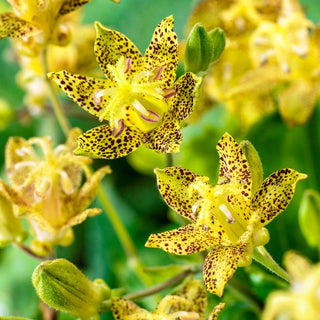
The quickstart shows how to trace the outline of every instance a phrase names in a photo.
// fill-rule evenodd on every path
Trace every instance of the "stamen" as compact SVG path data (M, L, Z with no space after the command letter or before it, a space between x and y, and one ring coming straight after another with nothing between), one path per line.
M125 58L125 68L124 73L128 73L131 67L132 61L132 59L131 58L127 58L126 60Z
M160 66L157 71L153 79L153 81L155 81L159 80L163 71L164 67L165 66Z
M154 112L150 110L146 110L149 112L148 116L146 116L142 114L140 114L141 118L148 122L153 123L154 123L158 122L161 118L161 116L155 112Z
M287 74L291 72L291 70L289 66L285 63L282 63L281 66L282 71Z
M202 226L202 230L207 232L209 229L209 227L207 225L203 224Z
M114 137L118 137L123 132L125 127L123 119L120 119L117 123L116 127L115 125L112 132L112 136Z
M221 204L219 207L219 209L223 212L227 219L227 221L229 224L233 224L235 221L235 219L225 204Z
M163 98L164 97L166 99L167 99L175 95L176 94L176 90L172 89L174 88L168 88L170 89L165 89L163 90L164 94Z
M93 100L96 105L100 105L103 100L103 95L101 93L102 90L97 90L93 95Z
M15 151L18 155L23 157L24 156L28 154L28 155L32 155L32 154L31 150L26 147L21 147L23 148L16 149Z
M150 71L142 71L138 73L133 77L132 82L138 83L141 80L146 77L149 77L153 75L154 74Z
M146 109L145 108L138 100L134 100L136 101L132 102L132 106L141 114L142 114L146 117L150 116L149 115L149 111Z

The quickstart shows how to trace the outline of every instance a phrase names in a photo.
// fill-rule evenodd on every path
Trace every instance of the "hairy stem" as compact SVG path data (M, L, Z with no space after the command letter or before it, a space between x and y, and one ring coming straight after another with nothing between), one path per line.
M165 153L166 163L166 167L172 167L174 164L173 154L171 153Z
M277 264L277 263L268 252L265 248L264 246L260 246L255 249L253 253L253 257L254 259L279 277L286 281L290 283L291 281L289 274L281 267Z

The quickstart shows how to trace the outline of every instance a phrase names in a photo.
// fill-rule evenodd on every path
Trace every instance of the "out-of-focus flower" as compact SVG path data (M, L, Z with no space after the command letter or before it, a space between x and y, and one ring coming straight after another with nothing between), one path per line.
M100 79L71 74L65 71L50 73L49 77L55 81L65 93L84 109L90 113L98 117L100 121L108 120L109 124L94 128L85 133L78 138L79 146L75 153L87 155L91 157L112 159L127 155L144 143L146 147L159 152L178 152L182 137L179 123L190 115L196 100L195 96L201 80L191 73L186 73L174 83L178 60L177 37L173 29L173 17L171 16L162 20L155 30L150 44L143 57L133 43L121 33L105 28L97 23L97 37L95 45L95 51L98 62L107 79Z
M49 137L25 139L20 137L11 137L6 146L6 170L11 186L2 183L12 202L20 208L20 214L25 216L31 227L35 237L30 248L39 255L46 255L51 246L57 244L68 245L72 242L73 236L71 227L82 222L89 216L94 216L102 211L97 208L86 209L94 197L100 181L105 174L110 172L109 166L103 167L93 174L90 171L88 165L92 160L88 158L73 155L77 138L81 132L76 128L71 131L66 144L57 146L54 150L52 146L53 142ZM84 183L82 176L84 172L85 178Z
M199 320L203 319L207 308L207 300L206 293L199 281L193 280L187 283L176 295L167 295L160 301L155 311L151 312L141 308L129 300L122 298L112 298L112 311L116 320L126 320L130 319L149 320L173 320L177 319L186 320ZM208 320L213 320L217 319L217 316L224 306L224 302L214 308L209 317Z
M313 265L304 257L294 252L287 252L284 258L284 264L292 279L291 286L289 290L276 291L270 294L267 300L266 306L262 316L262 320L272 320L282 316L289 319L296 320L313 320L319 318L320 310L320 299L319 295L320 279L320 264Z
M13 117L13 110L12 110L6 100L0 99L0 131L6 129L10 122Z
M250 166L240 147L230 135L227 133L222 136L217 145L220 161L220 172L217 186L211 186L208 182L209 178L199 176L189 170L176 167L167 168L162 170L156 169L159 191L168 205L182 216L188 219L191 223L174 230L151 235L146 243L146 247L156 247L171 253L181 255L190 254L213 248L204 261L204 279L207 289L211 292L221 296L228 280L232 277L238 266L248 266L251 262L254 248L266 244L269 240L269 234L265 226L287 207L293 197L296 183L308 176L291 169L282 169L275 172L262 182L256 191L252 190L252 173L256 168Z
M97 279L92 282L75 266L70 262L64 259L43 261L34 271L32 277L32 282L40 298L48 305L60 311L66 312L82 319L99 319L99 313L105 311L103 302L110 297L111 291L107 284L101 279Z

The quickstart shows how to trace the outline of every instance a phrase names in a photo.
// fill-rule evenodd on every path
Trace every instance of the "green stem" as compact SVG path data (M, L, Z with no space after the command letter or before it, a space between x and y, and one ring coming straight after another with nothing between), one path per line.
M254 259L279 277L286 281L290 283L291 281L289 274L275 262L264 246L260 246L255 249L253 253L253 257Z
M41 52L39 57L42 68L43 78L47 86L49 93L49 97L51 101L52 106L57 119L66 137L68 134L71 128L67 118L64 113L56 92L53 82L48 79L47 75L49 71L48 66L47 47L44 47Z
M165 153L166 161L166 167L172 167L174 165L173 154L171 153Z

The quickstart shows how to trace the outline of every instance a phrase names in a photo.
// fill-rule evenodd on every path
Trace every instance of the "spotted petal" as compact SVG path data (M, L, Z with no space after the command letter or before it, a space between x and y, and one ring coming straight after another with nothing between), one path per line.
M208 320L217 320L218 315L222 310L225 306L225 303L219 303L218 305L214 307L214 308L210 314L208 318Z
M185 119L193 112L193 108L197 100L197 96L199 95L199 87L201 82L201 78L199 78L192 73L186 73L177 80L173 87L176 93L173 97L168 99L170 106L169 112L170 110L176 119L180 121Z
M135 314L139 314L144 315L142 314L148 315L149 313L132 302L132 301L117 297L113 298L112 299L112 305L111 309L114 317L117 320L125 320L131 315Z
M127 58L131 58L131 64L129 72L128 71L129 75L133 75L140 71L141 71L142 61L143 63L142 55L136 47L131 40L121 33L104 27L100 23L96 23L97 36L94 48L97 60L102 70L108 77L109 73L107 66L109 64L114 66L121 56Z
M2 13L4 14L0 14L0 39L6 37L20 38L34 35L41 31L36 26L22 19L18 18L15 14L11 13Z
M171 114L167 113L164 116L163 120L160 125L151 131L146 135L146 140L145 145L146 147L159 153L172 153L179 152L181 141L182 143L182 135L180 127L178 121L174 120Z
M177 229L156 234L151 234L145 246L148 247L159 248L169 253L180 255L186 255L206 250L213 247L219 243L220 241L219 237L212 236L212 232L203 230L202 226L197 226L193 224L188 225L184 226Z
M76 74L71 74L66 71L62 71L58 72L53 72L48 74L48 77L56 82L61 89L81 107L92 115L99 116L99 114L103 108L109 101L109 96L104 96L102 102L98 105L94 100L94 95L96 91L114 87L113 81L109 80L98 79L93 77L87 77Z
M176 70L178 62L178 45L177 36L173 29L174 20L172 16L169 16L161 21L156 28L149 46L146 50L145 54L146 68L152 71L159 67L163 67L163 69L159 79L161 80L165 80L168 88L171 87L176 77Z
M64 0L59 12L59 15L63 15L67 14L76 10L85 4L93 0Z
M196 221L194 216L192 214L192 207L198 200L198 196L194 193L190 193L188 189L191 184L196 181L196 179L200 177L187 169L185 169L178 167L173 167L160 170L162 169L155 169L159 191L166 202L170 207L184 217L194 222Z
M294 194L296 183L300 180L306 179L307 175L298 172L292 169L286 168L277 171L270 175L262 184L257 191L253 197L251 206L253 211L259 210L258 211L260 214L260 227L264 226L274 219L277 215L284 211L289 204Z
M208 291L217 295L221 297L223 294L224 288L229 279L232 277L237 268L241 258L247 254L246 245L237 245L233 246L218 246L212 249L205 259L203 269L204 280L206 287Z
M86 132L78 138L78 147L75 151L75 154L80 155L84 155L89 156L93 158L97 158L114 159L120 157L125 156L135 150L143 143L144 139L144 134L138 131L133 128L128 127L124 127L123 132L119 136L115 137L112 134L112 128L108 125L96 127Z

